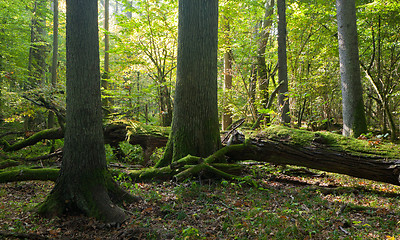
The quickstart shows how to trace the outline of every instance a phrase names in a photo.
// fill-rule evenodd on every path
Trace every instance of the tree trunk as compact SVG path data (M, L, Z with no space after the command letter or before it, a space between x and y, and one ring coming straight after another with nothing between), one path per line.
M163 159L158 162L157 167L164 166L189 154L204 157L208 156L217 150L220 146L220 140L218 118L217 95L217 62L218 18L218 0L179 0L179 7L177 77L173 119L171 133L167 147Z
M272 26L273 21L272 20L274 5L275 4L274 0L267 0L265 6L265 13L264 18L261 25L258 43L257 58L257 69L259 80L259 86L261 102L262 107L265 109L267 105L269 97L269 93L268 91L270 75L267 70L265 54L266 48L270 33L270 29Z
M39 84L44 83L45 81L47 47L45 40L46 34L45 28L46 22L45 12L47 5L47 0L36 0L34 4L33 15L31 30L31 46L29 50L29 62L28 64L29 78L27 89L35 87Z
M88 0L83 2L78 0L67 0L67 56L67 114L65 136L64 154L59 177L53 190L43 203L39 207L39 213L46 216L60 215L66 212L82 212L90 216L109 222L123 222L126 217L122 209L114 205L110 197L113 194L117 194L122 192L114 183L107 169L103 136L101 102L99 56L97 0Z
M58 0L53 0L53 45L52 56L51 77L51 87L54 88L56 87L57 79L58 56L58 4ZM48 120L48 125L47 123L48 128L53 128L55 124L55 115L53 111L49 111ZM50 151L53 152L54 150L54 141L52 141L52 147Z
M232 52L231 50L227 50L224 54L224 96L223 103L222 124L222 130L227 130L227 129L232 123L232 114L228 105L226 107L227 103L225 100L228 94L231 94L225 92L229 91L232 87Z
M365 117L362 88L360 74L360 69L358 48L355 0L337 0L336 3L337 11L338 33L339 48L340 68L340 72L342 89L343 121L343 135L348 136L358 137L361 133L365 133L367 129Z
M109 82L108 82L110 77L109 70L110 72L109 65L109 32L108 34L109 28L109 0L105 0L104 5L104 27L105 31L104 36L104 72L102 78L101 85L105 92L104 91L103 106L106 108L110 107L109 106L109 102L108 95L106 92L109 88Z
M289 113L290 111L289 107L288 84L287 65L286 42L286 33L287 35L286 26L286 5L285 0L277 0L278 14L278 64L279 68L278 75L279 81L282 85L279 90L278 100L279 104L280 120L282 124L286 125L290 124L290 117Z

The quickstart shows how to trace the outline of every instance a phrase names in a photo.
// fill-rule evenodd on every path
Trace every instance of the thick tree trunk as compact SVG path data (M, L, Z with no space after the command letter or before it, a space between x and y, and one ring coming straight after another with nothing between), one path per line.
M218 13L218 0L179 0L178 44L177 71L177 78L172 128L170 137L164 157L157 165L158 167L165 166L174 161L183 157L188 154L205 157L216 151L220 146L220 140L218 118L217 93L217 67Z
M365 117L360 71L357 30L356 21L356 15L355 0L336 0L337 13L338 31L340 67L340 70L342 90L343 120L343 135L348 136L358 137L361 133L365 133L367 129Z
M112 195L120 197L121 191L115 184L107 170L103 135L100 84L99 50L98 33L98 11L97 0L88 0L83 2L78 0L67 0L67 108L64 153L60 174L53 190L43 203L38 208L39 213L45 216L59 215L69 211L76 212L82 212L90 216L109 222L121 222L125 220L126 216L123 210L115 205L111 199Z

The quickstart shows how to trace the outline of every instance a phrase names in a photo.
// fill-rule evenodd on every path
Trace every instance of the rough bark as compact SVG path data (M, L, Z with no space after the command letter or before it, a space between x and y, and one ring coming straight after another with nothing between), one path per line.
M361 133L365 133L367 129L365 117L360 71L357 30L356 21L356 15L355 0L337 0L336 3L337 11L338 33L339 48L340 70L342 95L343 135L348 136L358 137Z
M284 164L302 166L329 172L338 173L347 175L396 185L400 185L399 179L400 169L400 161L387 161L383 158L379 159L363 156L355 156L345 152L338 152L327 149L320 145L308 147L302 147L278 141L253 139L250 144L242 144L244 147L238 147L229 151L226 155L233 161L244 160L249 159L276 164Z
M218 0L179 0L178 44L177 71L177 79L175 96L173 120L171 133L164 157L157 165L158 167L167 166L168 164L189 154L204 157L206 157L216 151L220 146L220 140L218 118L217 93L217 67L218 13Z
M67 0L67 43L67 108L64 153L60 173L55 186L44 202L38 206L38 212L45 216L51 216L60 215L67 212L79 212L109 222L121 222L125 220L126 216L123 210L112 201L112 195L121 193L107 170L102 125L101 95L100 88L99 48L98 33L98 8L96 0L88 0L83 2L78 0ZM126 196L125 200L133 200Z
M147 178L157 178L159 173L163 173L162 178L169 177L173 175L175 179L180 180L186 179L200 174L204 175L208 173L215 177L218 176L229 179L238 178L238 172L234 172L236 165L224 164L231 167L224 168L218 167L218 160L227 156L229 162L234 162L246 160L253 160L257 161L283 165L293 165L306 167L319 170L347 175L400 186L399 176L400 172L400 161L396 160L388 160L381 158L355 155L345 152L331 150L323 145L316 143L312 146L304 147L286 142L263 139L251 139L244 143L225 147L215 153L204 159L199 157L189 155L175 162L169 166L161 169L152 168L151 170L133 171L132 176L139 179L144 176ZM218 169L220 171L214 171L210 166Z

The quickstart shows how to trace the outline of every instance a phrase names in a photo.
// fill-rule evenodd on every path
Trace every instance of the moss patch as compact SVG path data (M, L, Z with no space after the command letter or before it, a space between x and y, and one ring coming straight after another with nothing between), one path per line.
M375 156L383 158L394 159L400 158L400 146L389 142L384 142L377 138L369 138L359 139L343 136L339 134L324 131L314 132L304 130L294 129L282 126L274 125L275 126L268 127L257 133L253 134L253 137L266 138L272 140L286 141L289 143L305 147L315 145L328 148L337 151L345 151L355 155L360 155L372 157Z

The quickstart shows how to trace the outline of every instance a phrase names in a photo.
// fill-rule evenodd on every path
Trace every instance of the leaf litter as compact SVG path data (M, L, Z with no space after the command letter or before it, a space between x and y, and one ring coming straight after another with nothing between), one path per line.
M248 171L259 186L250 186L245 183L232 181L195 179L181 183L173 182L121 182L122 185L134 195L141 196L143 200L135 204L123 204L129 218L121 225L106 224L82 215L74 216L65 216L49 219L39 217L33 210L38 203L42 202L54 185L50 182L34 181L0 184L0 239L16 239L24 236L31 239L291 239L400 239L400 200L399 187L336 174L320 172L308 175L291 167L287 167L290 171L268 164L248 166Z

